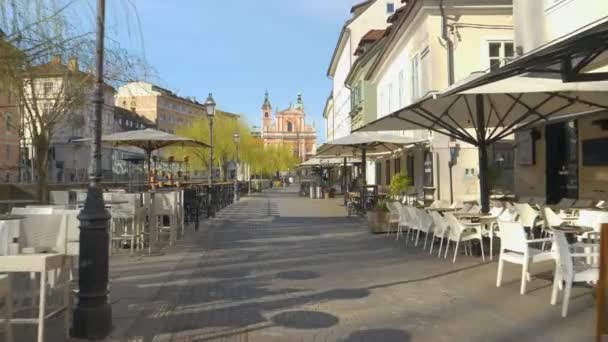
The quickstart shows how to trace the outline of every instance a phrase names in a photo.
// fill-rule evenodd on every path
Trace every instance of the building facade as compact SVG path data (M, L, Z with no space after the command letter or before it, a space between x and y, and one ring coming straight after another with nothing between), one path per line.
M295 156L302 162L307 160L316 153L316 129L313 122L312 126L306 123L306 115L301 94L298 96L296 105L281 111L277 109L273 117L271 104L268 92L266 92L263 104L261 108L261 122L262 120L261 135L265 146L277 144L282 144L290 146Z
M608 121L608 111L591 113L572 113L569 118L556 118L517 133L515 155L515 192L520 195L545 198L548 203L555 203L564 198L606 200L608 191L608 161L599 157L606 152L601 147L608 143L608 129L604 123ZM540 51L550 46L553 42L566 38L575 39L578 34L596 25L608 23L608 2L601 0L550 0L536 1L514 0L515 45L518 55L525 55ZM608 62L601 60L586 72L608 71Z
M183 126L190 126L194 120L206 117L206 111L204 106L192 97L182 97L169 90L150 83L141 82L132 82L120 87L117 93L115 102L116 106L135 112L156 124L157 129L171 133L175 133L177 128Z
M369 0L355 5L351 10L352 17L347 20L342 29L332 56L328 70L327 75L332 81L332 105L330 110L326 109L326 142L349 135L351 131L351 91L345 83L347 76L358 57L357 50L358 45L362 38L372 29L382 30L388 26L387 19L393 15L404 4L399 0L392 1L382 0Z
M19 157L20 139L22 126L20 121L21 119L18 100L15 91L8 86L2 86L0 82L0 183L4 183L15 182L19 180Z
M86 142L79 142L77 140L93 136L94 128L94 106L92 101L94 94L94 78L92 74L81 71L77 59L71 58L64 64L60 56L54 56L49 63L34 66L27 71L27 76L22 109L23 113L24 131L23 140L25 164L31 165L33 160L39 157L33 152L30 130L33 126L28 120L40 115L44 122L53 122L49 130L50 150L48 164L48 176L49 183L77 182L85 182L88 178L88 170L90 162L90 144ZM102 111L102 134L109 134L113 132L114 124L114 89L106 84L104 88L104 103ZM110 178L112 174L112 147L108 145L102 147L102 169L104 178Z
M507 62L514 55L512 16L512 5L510 0L500 0L489 2L482 7L469 1L457 0L446 2L435 0L414 0L398 10L393 17L386 40L385 46L369 68L365 80L373 83L376 94L376 108L377 118L381 118L464 79L473 73L495 68ZM396 156L378 161L374 166L376 172L368 174L368 182L386 185L390 183L390 177L399 171L406 172L416 193L432 193L434 198L445 200L477 200L479 196L478 165L478 151L476 147L467 143L455 141L444 135L422 129L403 132L399 134L422 140L427 140L427 144L414 147ZM451 155L450 147L458 152ZM493 148L502 151L502 145ZM512 166L500 165L506 169Z

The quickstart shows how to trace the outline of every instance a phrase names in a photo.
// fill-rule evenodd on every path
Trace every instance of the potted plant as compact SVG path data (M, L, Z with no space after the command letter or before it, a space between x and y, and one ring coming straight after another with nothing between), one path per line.
M368 225L372 233L382 233L387 231L388 227L389 215L388 204L388 200L379 200L376 204L372 209L367 211L367 217Z

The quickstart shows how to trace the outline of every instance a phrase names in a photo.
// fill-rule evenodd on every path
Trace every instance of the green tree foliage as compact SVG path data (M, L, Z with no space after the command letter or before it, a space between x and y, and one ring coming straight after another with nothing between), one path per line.
M394 198L403 194L407 189L410 183L410 179L404 174L403 173L399 173L394 175L391 179L390 186L390 195Z
M226 168L229 162L236 159L237 146L234 141L234 135L237 131L241 139L238 145L238 158L241 163L249 166L252 175L263 176L272 176L281 171L288 171L298 164L298 159L287 145L273 145L265 147L262 140L252 136L245 122L228 113L218 110L213 120L213 168L220 168L223 178L226 178ZM209 148L184 148L175 147L170 149L170 153L180 160L187 156L191 156L189 166L191 170L208 170ZM191 126L176 129L176 134L202 142L209 143L209 123L207 117L194 121Z

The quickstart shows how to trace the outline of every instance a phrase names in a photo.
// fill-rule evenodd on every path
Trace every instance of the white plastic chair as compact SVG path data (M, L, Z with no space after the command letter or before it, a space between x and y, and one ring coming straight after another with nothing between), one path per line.
M175 244L178 226L177 223L177 192L173 191L165 192L159 192L155 193L154 202L154 217L151 222L160 230L168 230L170 235L169 240L170 245ZM169 226L164 226L163 219L166 215L169 219Z
M546 229L550 229L553 227L557 227L561 225L564 222L562 218L559 217L551 208L547 207L543 207L542 213L544 214L544 226Z
M398 228L400 217L400 215L397 206L400 205L398 202L387 202L387 207L389 211L388 225L386 235L387 237L390 236L393 230L393 225L395 228L395 234L397 235ZM398 239L398 236L396 236L396 239Z
M403 230L406 230L406 234L410 228L411 222L410 224L410 219L409 212L404 204L397 204L396 207L399 213L399 220L397 228L396 239L397 241L402 235L403 237Z
M567 198L562 198L555 207L559 209L571 209L576 201L575 199Z
M471 214L477 214L481 212L481 207L477 205L472 205L466 213Z
M415 238L415 234L418 230L420 225L418 214L416 210L416 208L410 206L406 206L405 209L408 213L409 223L408 230L406 236L406 245L409 239L410 240L414 240Z
M457 207L453 207L456 208L460 207L460 209L456 210L455 213L468 213L469 211L473 206L473 205L468 203L464 203Z
M555 305L557 301L557 296L559 288L563 286L564 291L561 316L566 318L567 314L572 284L574 282L596 282L599 277L599 269L595 267L583 264L574 265L573 258L582 258L599 257L599 253L571 253L569 245L563 232L555 231L554 236L555 250L557 255L556 264L551 300L551 304Z
M540 214L535 210L527 203L514 203L515 210L518 214L519 218L519 222L521 222L524 227L530 228L530 234L534 228L542 224L542 220L540 218Z
M497 275L496 286L500 287L502 282L504 263L507 262L522 265L522 276L520 288L520 293L525 295L527 281L529 281L529 264L552 260L553 256L551 252L531 247L530 244L535 243L550 242L552 238L532 239L527 239L524 227L520 222L515 222L497 221L500 228L501 248Z
M425 210L417 208L412 209L416 211L416 215L418 219L418 223L417 232L415 240L415 246L417 246L421 232L425 234L423 249L423 251L426 247L427 241L429 236L433 231L433 220Z
M440 257L443 246L444 240L448 238L449 230L449 226L443 217L438 213L438 212L434 211L430 213L430 216L433 221L434 226L433 227L433 240L432 238L429 254L432 254L433 250L434 241L432 241L436 239L440 239L440 244L438 253L438 257Z
M482 236L481 229L473 227L466 227L451 213L446 213L444 217L450 228L448 236L448 244L445 253L446 257L449 250L449 242L451 241L455 242L455 249L454 253L453 262L455 263L459 248L460 242L466 242L474 240L478 240L480 244L481 248L482 260L485 261L485 258L483 246L483 240ZM465 252L467 252L466 245L465 247Z

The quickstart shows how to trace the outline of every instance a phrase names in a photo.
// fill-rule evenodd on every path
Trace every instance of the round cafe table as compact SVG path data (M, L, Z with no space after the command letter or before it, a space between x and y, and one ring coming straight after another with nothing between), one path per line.
M495 223L497 222L498 216L488 215L490 214L474 213L463 213L458 215L454 214L458 219L463 221L463 226L472 228L479 227L485 227L485 230L489 232L490 246L490 260L493 260L493 251L494 229Z

